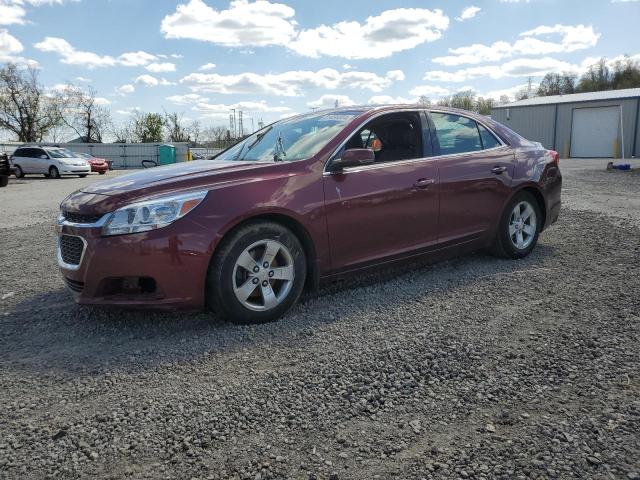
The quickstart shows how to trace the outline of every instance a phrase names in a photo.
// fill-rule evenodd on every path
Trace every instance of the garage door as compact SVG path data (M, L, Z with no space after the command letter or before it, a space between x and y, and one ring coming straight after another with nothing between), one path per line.
M614 153L614 142L619 136L620 110L618 106L612 107L588 108L578 108L573 110L573 118L571 138L571 157L596 158L604 157L609 158L613 157Z

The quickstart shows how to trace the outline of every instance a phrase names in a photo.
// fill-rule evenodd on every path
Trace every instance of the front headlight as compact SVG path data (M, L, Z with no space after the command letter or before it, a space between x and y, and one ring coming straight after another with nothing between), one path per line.
M128 205L117 210L113 213L103 228L102 235L106 236L119 235L142 232L158 229L166 226L183 217L200 204L207 194L207 190L183 194L160 197L155 199Z

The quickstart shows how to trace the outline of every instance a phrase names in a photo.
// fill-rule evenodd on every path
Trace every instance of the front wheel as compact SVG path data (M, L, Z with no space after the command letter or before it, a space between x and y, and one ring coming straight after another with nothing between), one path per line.
M102 175L106 174L106 171L102 171L98 172L100 174L98 175Z
M24 177L24 173L22 169L19 165L14 165L14 174L16 178L22 178Z
M290 230L277 223L262 221L249 224L236 230L221 244L213 258L208 277L206 294L209 306L218 314L227 319L236 323L249 324L263 323L278 319L296 303L304 287L306 276L306 257L299 240Z
M87 174L80 174L79 176L80 178L84 178L87 177Z
M0 187L5 187L8 185L9 177L7 176L0 176Z
M56 166L51 166L49 170L49 178L55 179L59 179L60 178L60 174L59 171Z
M517 259L529 255L537 243L542 224L542 216L537 200L529 192L519 192L508 204L501 219L493 248L495 254L502 257Z

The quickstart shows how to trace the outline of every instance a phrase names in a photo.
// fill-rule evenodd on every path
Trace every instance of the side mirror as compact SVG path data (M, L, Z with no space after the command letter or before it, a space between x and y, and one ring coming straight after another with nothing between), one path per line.
M42 155L40 155L40 159L48 159L48 156L44 154Z
M344 168L371 164L375 162L375 154L373 150L369 149L350 149L343 152L342 156L333 160L332 165L332 171L342 171Z

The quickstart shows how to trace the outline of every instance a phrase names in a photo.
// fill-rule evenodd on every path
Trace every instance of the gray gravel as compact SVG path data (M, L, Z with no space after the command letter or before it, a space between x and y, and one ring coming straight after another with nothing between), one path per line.
M309 295L280 323L240 328L200 315L109 312L75 306L64 289L55 265L52 226L58 202L78 180L14 182L1 192L3 211L18 212L30 200L28 227L15 224L18 214L0 224L1 259L0 306L0 478L159 478L246 479L293 478L311 479L472 478L640 478L640 226L640 174L590 170L603 162L563 161L566 186L565 207L560 222L545 233L532 256L515 263L480 254L429 267L406 268L325 287L317 294Z

